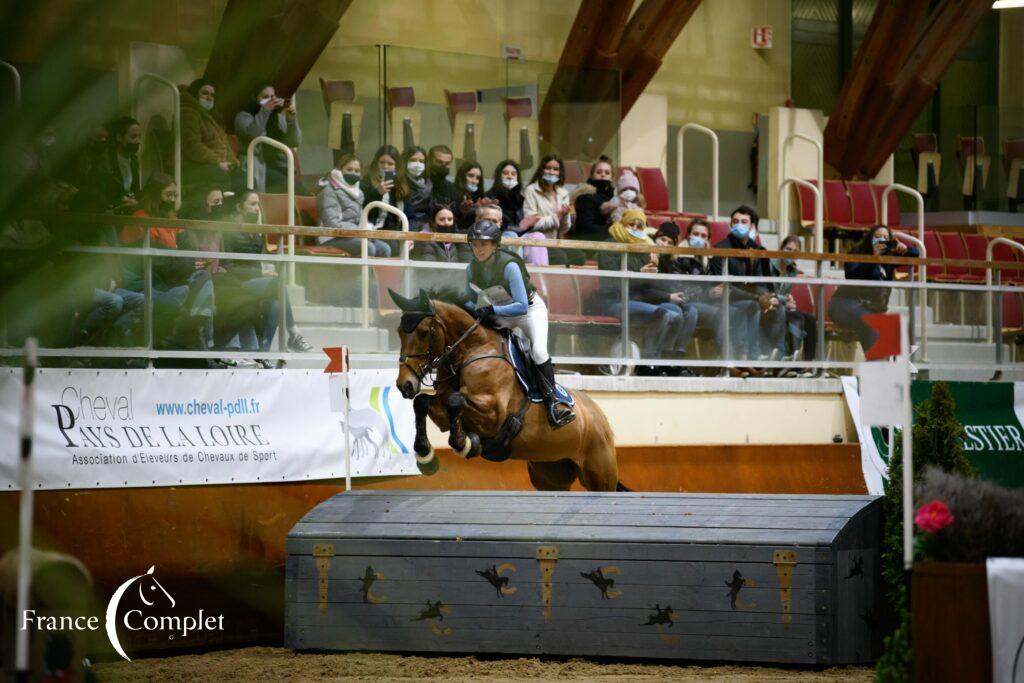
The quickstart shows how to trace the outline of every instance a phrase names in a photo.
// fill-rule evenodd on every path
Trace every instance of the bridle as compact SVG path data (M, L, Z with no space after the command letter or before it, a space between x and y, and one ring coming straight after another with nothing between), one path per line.
M434 356L435 333L438 328L437 313L424 313L423 316L432 318L428 334L427 350L423 352L404 354L399 355L399 364L408 367L411 372L416 375L421 387L432 388L439 384L450 380L458 376L460 370L468 364L485 356L475 357L457 367L453 366L451 359L454 352L480 324L481 320L477 320L453 343L445 347L440 354ZM449 375L443 378L436 378L428 384L427 377L436 372L442 363L447 363ZM412 358L426 358L418 370L407 361Z

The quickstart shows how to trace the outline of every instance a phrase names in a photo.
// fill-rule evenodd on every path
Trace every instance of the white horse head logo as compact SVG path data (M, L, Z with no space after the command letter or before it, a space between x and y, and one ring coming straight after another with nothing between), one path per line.
M132 584L138 581L139 599L147 606L152 606L155 602L153 598L158 597L157 591L164 594L173 609L176 603L174 599L154 577L155 565L150 567L146 573L130 578L117 588L108 604L105 620L106 632L109 639L116 652L126 660L131 661L124 651L119 641L116 629L117 610L122 597Z
M390 442L390 432L387 420L376 411L371 408L362 408L349 410L349 427L352 444L352 453L357 456L373 455L373 457L378 457L385 452ZM344 416L340 422L344 427Z

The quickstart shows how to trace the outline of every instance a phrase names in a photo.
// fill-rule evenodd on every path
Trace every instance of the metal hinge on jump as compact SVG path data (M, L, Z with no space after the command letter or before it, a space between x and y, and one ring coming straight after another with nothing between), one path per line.
M314 544L312 554L315 559L318 577L319 609L322 614L326 614L328 609L327 603L329 580L328 576L331 560L334 556L334 548L332 544L324 543Z
M549 621L551 616L552 604L552 577L558 558L558 549L554 546L539 546L536 551L536 558L540 565L541 579L541 596L545 621Z
M792 622L791 606L791 591L793 567L797 564L796 551L776 550L773 555L773 563L775 564L780 586L780 596L782 611L782 622L786 627Z

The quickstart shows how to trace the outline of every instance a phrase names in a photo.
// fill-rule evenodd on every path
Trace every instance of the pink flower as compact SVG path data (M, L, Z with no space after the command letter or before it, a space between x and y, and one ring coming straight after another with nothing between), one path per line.
M947 527L953 523L954 518L946 505L942 502L938 500L933 500L919 508L915 517L915 524L919 530L929 533L935 533Z

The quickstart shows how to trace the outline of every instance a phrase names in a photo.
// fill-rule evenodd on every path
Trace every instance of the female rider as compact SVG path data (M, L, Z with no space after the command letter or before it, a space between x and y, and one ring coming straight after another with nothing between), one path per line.
M576 419L572 408L557 398L553 366L547 349L548 317L546 305L531 283L525 264L517 255L498 249L503 227L489 219L476 222L469 230L467 237L472 248L473 258L466 270L466 287L467 307L473 310L476 318L495 327L510 329L518 328L531 342L531 356L534 362L536 383L543 396L551 425L557 429ZM499 303L489 303L494 300L493 291L477 305L478 292L483 293L500 286L508 296L499 296Z

